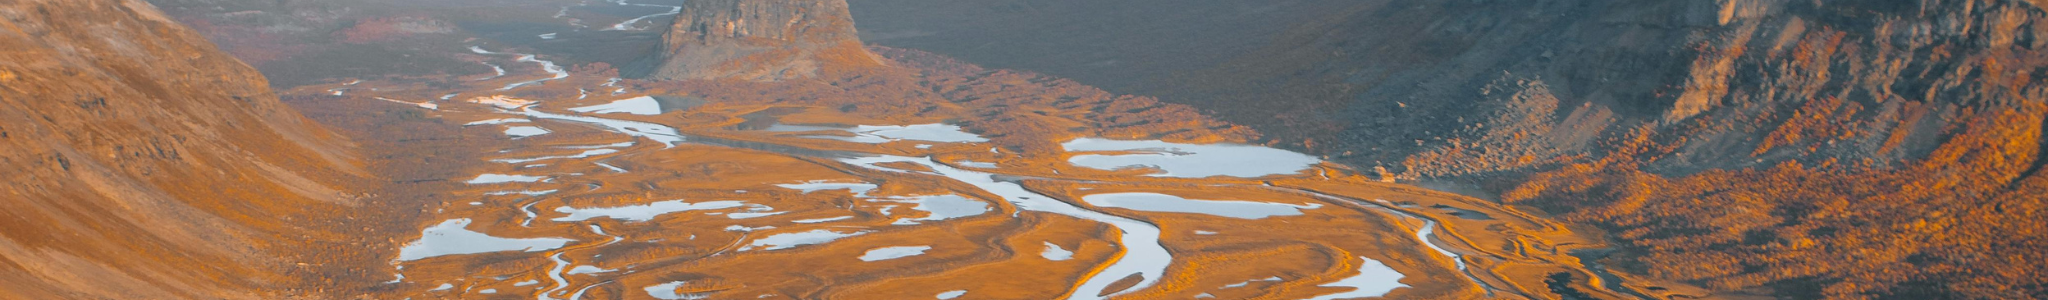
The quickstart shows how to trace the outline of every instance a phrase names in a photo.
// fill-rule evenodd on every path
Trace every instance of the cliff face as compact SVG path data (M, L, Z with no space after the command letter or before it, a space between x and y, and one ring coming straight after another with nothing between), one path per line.
M21 0L0 2L0 108L0 178L0 271L0 299L129 299L198 298L273 299L306 294L296 276L310 263L317 266L319 251L299 251L306 244L334 237L312 226L354 203L341 183L361 176L344 144L277 101L260 75L140 0Z
M1405 178L1454 176L1546 168L1582 152L1599 158L1616 150L1595 142L1639 133L1672 148L1656 157L1636 157L1647 169L1666 174L1687 174L1704 170L1769 166L1789 161L1813 164L1834 160L1843 165L1893 165L1925 157L1973 117L1964 110L1997 111L2021 109L2040 100L2041 81L2031 79L2044 63L2039 57L2047 44L2032 37L2046 32L2040 8L2019 1L1926 1L1903 3L1761 1L1722 1L1718 2L1594 5L1606 9L1574 12L1585 16L1546 21L1539 32L1507 32L1540 36L1531 38L1482 33L1458 56L1445 58L1450 69L1419 70L1434 76L1392 76L1361 95L1339 116L1370 119L1366 126L1349 127L1354 137L1330 142L1393 150L1359 156L1402 168ZM1367 128L1435 129L1429 135L1364 133Z
M726 78L761 81L816 77L821 73L843 68L855 68L881 65L880 60L864 50L857 36L845 0L711 0L686 2L671 29L664 36L661 46L641 72L644 79L673 80Z
M1634 252L1623 265L1637 272L1696 283L1730 293L1763 293L1802 298L2023 298L2045 294L2039 249L2048 227L2014 220L2043 213L2042 187L2044 107L2048 107L2048 14L2035 2L2008 0L1827 1L1634 1L1604 0L1407 2L1401 1L1280 1L1252 9L1229 10L1226 2L1152 3L1158 9L1104 14L1103 4L1067 0L979 5L944 1L896 0L855 3L873 43L925 49L997 66L1047 71L1111 89L1196 105L1234 123L1251 125L1281 142L1360 166L1385 166L1389 177L1418 180L1474 180L1503 193L1503 201L1535 203L1570 220L1606 226ZM1077 27L1064 42L1147 39L1195 50L1085 55L1052 51L984 51L977 47L1030 30ZM1241 22L1243 29L1209 32L1234 36L1158 40L1157 27L1104 21L1159 16ZM1293 26L1271 30L1269 21Z
M1881 152L1883 138L1835 147L1823 156L1770 155L1758 163L1750 154L1786 150L1786 139L1765 143L1773 121L1727 115L1787 117L1808 99L1867 100L1857 112L1894 119L1861 126L1903 123L1899 119L1938 116L1909 114L1900 101L1982 102L1970 99L2024 99L2024 94L1967 92L1989 89L1966 83L2009 84L2031 73L2040 33L2039 8L2029 2L1936 0L1877 3L1846 1L1718 1L1654 2L1609 0L1491 1L1416 4L1381 1L1280 1L1257 5L1204 0L1175 6L1168 1L1110 4L1085 1L1060 1L968 3L921 0L880 0L855 3L871 43L933 51L994 66L1039 70L1100 85L1113 91L1152 95L1220 112L1234 123L1252 124L1284 142L1362 165L1384 165L1409 178L1453 176L1538 166L1558 155L1597 150L1598 139L1646 126L1716 139L1695 139L1697 156L1668 166L1678 171L1774 164L1785 159L1870 158L1885 163L1930 152L1930 143L1901 142ZM1438 157L1470 158L1456 149L1478 145L1532 144L1540 148L1481 154L1487 164L1444 165ZM1683 129L1688 122L1736 122L1739 118L1754 134L1722 134ZM1128 20L1183 21L1193 34ZM1901 141L1928 141L1932 133L1902 133ZM1056 44L1073 49L1034 48L1023 44ZM1505 144L1501 136L1519 136L1532 140ZM1121 46L1125 40L1143 40L1143 46ZM1108 48L1086 48L1092 44L1120 45Z
M2032 3L2013 1L1802 2L1723 1L1717 6L1688 8L1695 29L1668 37L1684 47L1668 51L1683 64L1651 75L1661 85L1632 94L1594 82L1633 81L1625 69L1593 74L1554 70L1521 79L1576 91L1547 94L1558 99L1588 99L1576 108L1489 104L1494 115L1538 114L1549 118L1467 125L1450 145L1438 144L1403 161L1411 176L1466 176L1495 172L1535 174L1504 193L1504 201L1524 201L1556 210L1568 219L1607 226L1639 252L1638 260L1650 275L1698 282L1714 288L1801 297L1925 299L1938 298L2037 298L2048 293L2041 278L2048 225L2016 219L2041 216L2048 201L2039 196L2048 183L2039 171L2048 158L2042 133L2048 111L2048 52L2048 14ZM1573 132L1599 132L1588 147L1557 143ZM1503 144L1542 144L1528 152L1489 152ZM1576 65L1599 65L1602 56L1561 55ZM1638 96L1601 100L1601 93ZM1532 88L1509 93L1545 94Z

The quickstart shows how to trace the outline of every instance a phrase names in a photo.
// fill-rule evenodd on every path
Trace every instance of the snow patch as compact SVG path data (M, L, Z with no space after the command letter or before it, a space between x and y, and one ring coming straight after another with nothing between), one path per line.
M400 248L398 261L409 261L440 256L485 253L507 251L517 251L536 252L559 248L574 240L559 238L501 238L465 229L473 221L465 218L448 220L423 230L421 238Z
M1041 252L1041 257L1053 261L1063 261L1072 259L1074 252L1067 250L1056 244L1049 242L1044 242L1044 244L1047 248Z
M504 129L504 134L516 138L522 138L547 134L551 132L541 127L527 126L512 126Z
M777 234L755 240L750 244L739 249L739 251L745 251L757 249L764 250L778 250L791 248L799 246L827 243L842 238L856 236L868 233L864 231L842 232L826 229L819 229L810 231Z
M1299 205L1263 202L1186 199L1178 196L1164 194L1139 192L1137 193L1111 193L1087 195L1082 197L1085 202L1100 207L1112 207L1154 212L1191 213L1246 219L1260 219L1276 216L1295 216L1302 215L1301 209L1312 209L1319 208L1321 204Z
M1075 165L1104 170L1114 170L1143 167L1158 169L1162 172L1149 175L1156 177L1203 178L1214 176L1226 176L1248 178L1274 175L1297 174L1322 161L1318 158L1304 154L1262 146L1227 144L1184 144L1150 140L1129 141L1094 138L1080 138L1061 144L1068 152L1110 152L1103 154L1082 154L1071 157L1068 161Z
M662 113L662 109L659 102L650 96L637 97L618 100L604 104L573 108L567 109L574 112L594 114L625 113L637 115L658 115Z
M929 246L897 246L893 247L885 247L873 249L866 252L860 259L868 262L894 259L912 256L922 255L926 251L933 248Z
M1345 299L1383 296L1395 289L1409 286L1398 282L1405 275L1376 260L1360 256L1361 261L1359 267L1360 274L1333 282L1319 285L1321 287L1350 287L1354 290L1344 292L1313 297L1307 300L1324 300Z
M744 206L744 202L738 201L712 201L696 203L689 203L682 200L671 200L631 206L592 208L557 207L555 211L568 214L568 216L551 219L560 222L581 221L601 217L606 217L623 221L634 222L647 221L664 214L687 211L724 209Z
M490 184L501 183L520 182L529 183L542 181L548 178L544 176L512 175L500 174L480 174L478 177L466 182L468 184Z

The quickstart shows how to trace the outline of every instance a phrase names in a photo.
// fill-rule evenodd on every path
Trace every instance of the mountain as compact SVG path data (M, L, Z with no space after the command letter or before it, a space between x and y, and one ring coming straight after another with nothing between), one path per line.
M331 220L361 203L348 192L364 174L348 144L280 103L258 72L215 48L202 37L140 0L21 0L0 3L0 91L0 153L0 199L0 266L0 298L13 299L280 299L316 294L304 279L335 252L308 246L334 239Z
M2024 220L2044 213L2044 121L2048 84L2039 78L2048 70L2048 16L2037 2L2010 0L1820 1L1632 1L1608 0L1511 1L1280 1L1252 4L1221 1L986 1L879 0L855 2L854 11L871 43L932 51L997 67L1036 70L1127 93L1194 105L1230 122L1251 125L1279 143L1357 165L1384 167L1384 177L1419 182L1472 182L1506 202L1537 205L1567 220L1604 227L1627 246L1618 265L1628 271L1703 285L1730 295L1759 294L1798 298L2038 298L2048 294L2041 272L2048 227Z
M2048 23L2038 0L1785 1L1781 0L1640 1L1136 0L865 0L861 1L689 0L655 52L626 75L656 80L739 79L719 81L624 82L637 89L699 90L731 99L834 102L838 112L927 113L895 102L939 96L950 102L1044 101L1034 106L989 105L987 115L1026 125L996 127L994 139L1023 139L1027 132L1072 132L1073 124L1114 124L1096 135L1193 140L1198 134L1150 129L1180 127L1252 132L1188 116L1210 115L1254 128L1274 144L1374 170L1379 179L1452 185L1575 223L1604 229L1620 251L1598 264L1628 280L1600 280L1653 296L1692 296L1662 281L1704 286L1719 296L1809 299L2048 299L2048 233L2048 173L2048 82ZM0 298L283 298L320 293L316 274L388 279L375 253L338 249L392 249L336 240L378 240L342 230L384 223L337 220L369 206L347 192L360 173L346 145L278 104L256 74L135 0L20 0L1 3L0 84L0 163L8 167L0 193ZM296 64L310 84L339 68L374 62L391 66L342 71L367 76L412 66L427 74L465 64L476 75L487 65L449 59L433 65L393 59L389 40L441 41L423 51L458 52L471 41L433 30L395 36L383 30L440 19L333 18L294 12L311 2L167 0L241 22L207 31L246 59ZM919 70L972 69L959 74L918 77L832 75L882 64L860 42L923 50L999 69L1026 69L1051 77L936 63ZM290 49L261 33L366 41L336 50ZM386 126L392 149L432 142L474 147L474 140L412 138L418 127ZM561 22L571 6L530 5L530 20L475 27ZM788 88L881 91L826 97L762 97L755 89L803 96ZM1548 291L1566 299L1591 282L1552 274ZM408 269L412 278L474 278L472 268ZM396 97L428 100L443 93L405 94L416 79L380 83ZM1544 241L1516 239L1520 255L1561 255ZM417 107L375 111L394 119L431 119ZM525 93L567 99L570 85L553 83ZM1086 91L1087 97L1047 97L1029 86ZM610 74L578 74L585 85L614 88ZM1084 109L1089 122L1055 120L1062 109ZM464 157L416 148L427 162ZM425 281L383 289L433 293ZM416 180L451 185L449 175Z
M876 56L866 51L859 40L845 1L770 0L764 1L711 0L686 2L671 29L663 36L660 48L648 60L650 69L638 70L642 79L673 80L727 78L761 81L816 77L819 73L841 69L877 66L882 63Z

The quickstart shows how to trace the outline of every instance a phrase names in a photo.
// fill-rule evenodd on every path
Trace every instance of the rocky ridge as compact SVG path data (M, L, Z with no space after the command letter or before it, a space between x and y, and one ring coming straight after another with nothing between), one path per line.
M712 0L686 2L681 13L653 56L647 59L650 69L638 70L641 78L656 80L712 79L723 78L762 81L808 78L837 69L878 66L882 61L865 50L858 39L845 1L771 0L767 1Z
M1380 166L1388 179L1473 182L1508 202L1537 204L1569 220L1604 226L1629 245L1622 269L1708 286L1724 293L1803 298L2038 298L2047 293L2037 277L2041 226L2009 220L2039 215L2043 163L2043 124L2048 17L2037 1L1993 0L1854 1L1492 1L1413 3L1394 1L1285 1L1230 11L1224 3L1192 3L1149 10L1114 10L1083 1L983 4L904 0L855 3L876 43L929 50L1001 67L1041 70L1120 92L1159 96L1164 101L1192 104L1234 123L1251 125L1279 142L1361 166ZM978 48L1043 26L1086 27L1069 37L1045 37L1046 43L1143 39L1201 51L1122 52L998 51ZM1256 30L1207 31L1232 36L1157 39L1157 28L1109 21L1163 17L1230 20Z

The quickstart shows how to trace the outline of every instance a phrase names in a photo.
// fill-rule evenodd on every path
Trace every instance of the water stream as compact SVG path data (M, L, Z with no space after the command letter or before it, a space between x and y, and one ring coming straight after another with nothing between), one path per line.
M1101 222L1119 230L1115 240L1121 252L1078 283L1068 292L1066 299L1104 299L1144 289L1159 283L1173 260L1173 255L1160 243L1161 229L1155 224L1089 209L1029 190L1016 182L1017 178L1026 178L1086 182L1082 180L1031 177L1027 175L1002 174L960 169L935 161L929 157L914 157L812 149L788 145L685 135L675 128L660 124L604 118L580 114L559 114L536 110L537 105L523 105L501 112L535 118L593 125L607 131L653 140L671 148L682 143L699 144L757 150L793 156L832 160L863 168L889 172L921 174L942 177L970 185L1026 211L1051 213ZM1478 278L1468 269L1462 256L1447 243L1435 238L1434 233L1440 225L1435 219L1385 207L1380 204L1306 190L1265 186L1274 189L1310 195L1333 202L1357 204L1391 215L1424 220L1426 224L1416 232L1416 237L1426 246L1452 259L1462 274L1492 297L1496 289ZM567 251L601 246L619 242L621 238L603 233L603 229L594 225L589 229L596 234L611 237L610 241L559 249L547 257L555 264L547 272L554 285L537 295L537 299L547 300L570 289L570 282L562 276L571 263L561 257ZM503 90L553 80L566 79L569 75L552 62L538 59L531 55L521 55L521 61L541 64L554 77L508 85ZM521 225L528 226L537 216L532 207L534 201L525 203L519 208L527 217ZM922 166L930 171L891 168L885 165L905 163ZM1105 291L1132 276L1137 276L1138 281L1119 290ZM470 51L482 54L502 54L471 46ZM601 282L575 290L575 298ZM613 26L628 26L640 19ZM619 172L624 170L604 164L609 169ZM1071 254L1047 255L1048 259ZM1173 145L1184 149L1192 146ZM613 2L628 5L622 1Z
M1440 224L1435 218L1411 213L1397 209L1390 208L1390 203L1366 201L1352 198L1333 195L1311 190L1276 187L1268 187L1274 189L1307 194L1333 202L1354 204L1385 213L1402 217L1424 220L1425 224L1417 230L1416 236L1424 245L1438 253L1446 256L1453 260L1456 268L1468 281L1481 287L1489 297L1494 297L1497 290L1494 286L1478 278L1468 267L1462 255L1449 249L1456 248L1434 236L1436 231Z
M1159 242L1160 229L1153 224L1086 209L1025 189L1016 183L997 180L994 174L957 169L934 161L927 157L909 157L820 150L777 144L728 140L698 136L684 136L673 128L657 124L592 117L555 114L538 111L529 106L522 109L522 113L530 117L561 120L598 125L614 132L653 139L670 146L687 140L691 143L768 151L786 155L833 159L853 165L893 172L913 172L877 166L884 163L907 162L925 166L935 171L932 175L939 175L978 187L991 194L997 195L1025 210L1054 213L1103 222L1121 230L1119 241L1125 252L1112 261L1109 265L1082 282L1067 299L1101 299L1145 288L1161 279L1172 260L1171 255ZM1142 280L1136 285L1102 296L1096 296L1101 291L1130 275L1142 276Z
M1156 283L1164 274L1173 257L1159 242L1160 230L1157 226L1149 223L1082 208L1049 196L1030 191L1015 183L997 180L994 174L959 169L935 162L926 156L918 158L884 155L840 160L847 163L874 169L897 172L915 172L878 166L885 163L913 163L932 169L935 174L969 184L996 195L1024 210L1054 213L1106 223L1122 231L1119 240L1124 250L1120 256L1111 261L1110 265L1091 275L1070 294L1066 299L1101 299L1145 288ZM1136 285L1100 296L1096 295L1119 281L1134 274L1142 278Z
M607 28L604 30L646 30L646 28L635 26L639 23L651 18L679 14L682 10L681 6L662 5L650 4L629 3L624 0L609 0L607 1L621 5L629 5L651 7L661 7L670 8L670 11L666 12L642 16L624 21Z

